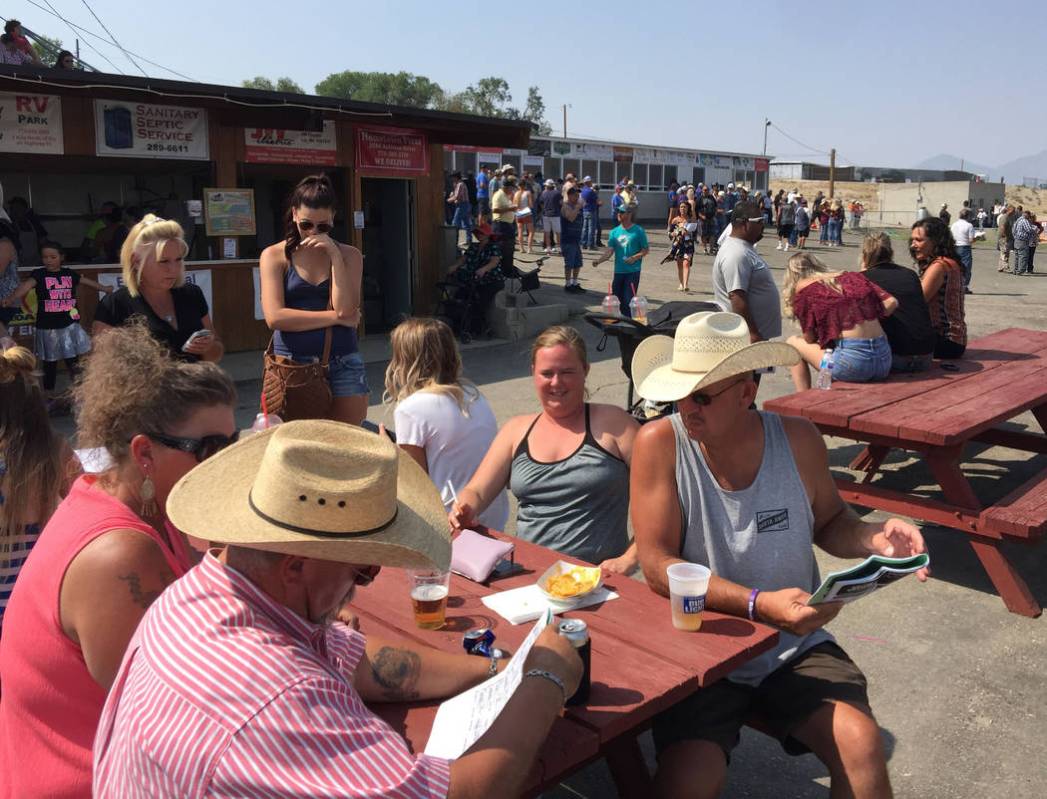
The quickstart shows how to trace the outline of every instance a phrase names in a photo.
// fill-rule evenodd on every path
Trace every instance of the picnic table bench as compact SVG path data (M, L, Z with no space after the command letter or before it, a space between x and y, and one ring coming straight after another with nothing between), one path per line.
M1001 424L1031 410L1042 431L1047 432L1047 332L1010 327L970 342L963 358L955 362L955 371L946 371L937 361L927 373L891 376L887 382L860 384L836 382L829 391L810 390L767 401L763 408L777 413L806 417L823 433L865 443L866 447L849 466L866 474L860 482L838 477L835 481L845 501L894 513L899 513L965 532L996 590L1010 611L1035 618L1043 611L1024 580L999 548L1004 540L1034 543L1047 533L1047 470L1040 470L1034 477L988 507L982 503L961 467L966 444L976 442L1041 454L1047 453L1047 437L1043 433L1000 428ZM890 489L872 481L892 448L920 453L940 488L943 500Z
M622 796L638 796L646 787L638 776L647 772L635 737L649 726L653 716L775 645L778 633L770 627L706 610L700 632L686 633L672 627L668 600L653 593L645 584L622 575L604 581L620 598L562 614L566 618L582 618L588 623L592 643L590 700L584 705L567 707L554 724L529 783L530 795L555 786L571 773L604 756ZM558 559L581 564L552 550L498 533L491 534L515 543L515 561L523 570L487 586L452 574L445 627L439 630L421 630L414 621L406 575L402 570L384 569L372 585L357 592L353 605L365 633L388 639L407 639L450 652L462 652L462 634L472 628L489 627L497 634L496 646L515 651L533 624L511 625L480 602L485 595L531 584ZM405 737L415 752L423 751L438 707L438 702L373 705L373 709Z

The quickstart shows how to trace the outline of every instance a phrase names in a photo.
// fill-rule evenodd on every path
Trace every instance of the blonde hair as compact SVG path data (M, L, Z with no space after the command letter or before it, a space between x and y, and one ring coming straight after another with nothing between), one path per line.
M882 263L890 263L893 259L893 248L890 238L886 233L881 232L867 235L863 241L861 256L861 269L867 269Z
M385 374L385 389L382 402L400 402L420 390L452 397L464 416L468 417L468 406L480 395L475 386L461 376L462 366L460 354L450 327L440 320L431 318L409 318L397 326L391 334L392 356Z
M49 423L44 394L34 374L36 360L32 352L20 345L0 353L0 460L4 463L6 474L0 478L4 500L0 508L0 565L6 565L10 552L12 538L23 534L25 525L35 523L43 526L58 505L65 481L61 440Z
M806 279L815 278L836 292L840 292L840 288L835 284L835 278L841 273L831 271L828 266L812 254L804 252L793 255L787 263L786 272L782 290L783 306L783 314L790 318L795 318L793 307L797 284Z
M160 218L153 214L148 214L131 229L121 248L120 257L123 281L132 297L137 297L140 292L139 286L141 273L152 248L153 257L159 259L163 246L169 241L177 241L181 246L183 259L188 252L188 246L184 239L184 231L178 222ZM184 266L182 272L175 286L184 285Z
M571 349L581 362L585 371L589 370L589 364L586 345L584 339L574 328L563 325L556 325L545 329L536 337L531 350L531 366L534 367L538 350L561 345L565 345Z

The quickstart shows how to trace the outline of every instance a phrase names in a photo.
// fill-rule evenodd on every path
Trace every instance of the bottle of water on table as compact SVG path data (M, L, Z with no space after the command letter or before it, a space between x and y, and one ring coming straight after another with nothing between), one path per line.
M816 383L816 388L822 390L827 390L831 389L834 357L834 352L832 348L828 348L824 350Z

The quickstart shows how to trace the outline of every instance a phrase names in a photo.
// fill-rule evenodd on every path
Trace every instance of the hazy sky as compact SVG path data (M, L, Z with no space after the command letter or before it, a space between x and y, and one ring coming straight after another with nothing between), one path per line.
M794 161L836 146L842 163L905 167L942 152L991 166L1047 148L1047 109L1042 51L1047 38L1047 2L1014 3L1003 20L991 3L882 0L861 3L751 2L751 12L733 10L745 4L688 0L658 4L613 0L506 5L500 12L492 2L391 0L277 3L270 0L187 0L157 4L91 0L91 8L127 49L200 81L234 85L253 75L289 76L309 91L328 74L346 69L412 72L429 77L453 92L488 74L505 77L521 107L529 85L539 85L554 129L562 128L561 104L568 103L568 134L651 144L761 152L764 117L802 143L795 143L771 127L767 152ZM59 37L71 50L75 34L46 10L46 0L6 0L2 12L38 32ZM112 69L84 43L89 41L128 73L141 74L112 46L81 33L81 56L96 67ZM105 33L80 0L50 0L71 21L105 38ZM142 63L149 75L172 78L171 74Z

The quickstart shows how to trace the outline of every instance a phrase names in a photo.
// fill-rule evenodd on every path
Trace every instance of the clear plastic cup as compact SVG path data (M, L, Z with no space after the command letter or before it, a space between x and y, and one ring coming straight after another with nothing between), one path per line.
M685 563L676 563L667 567L667 572L670 594L672 621L675 628L686 631L697 631L701 627L706 595L711 572L709 568L699 564Z
M419 628L433 630L444 627L449 587L450 572L439 570L408 570L411 589L411 599L416 624Z

